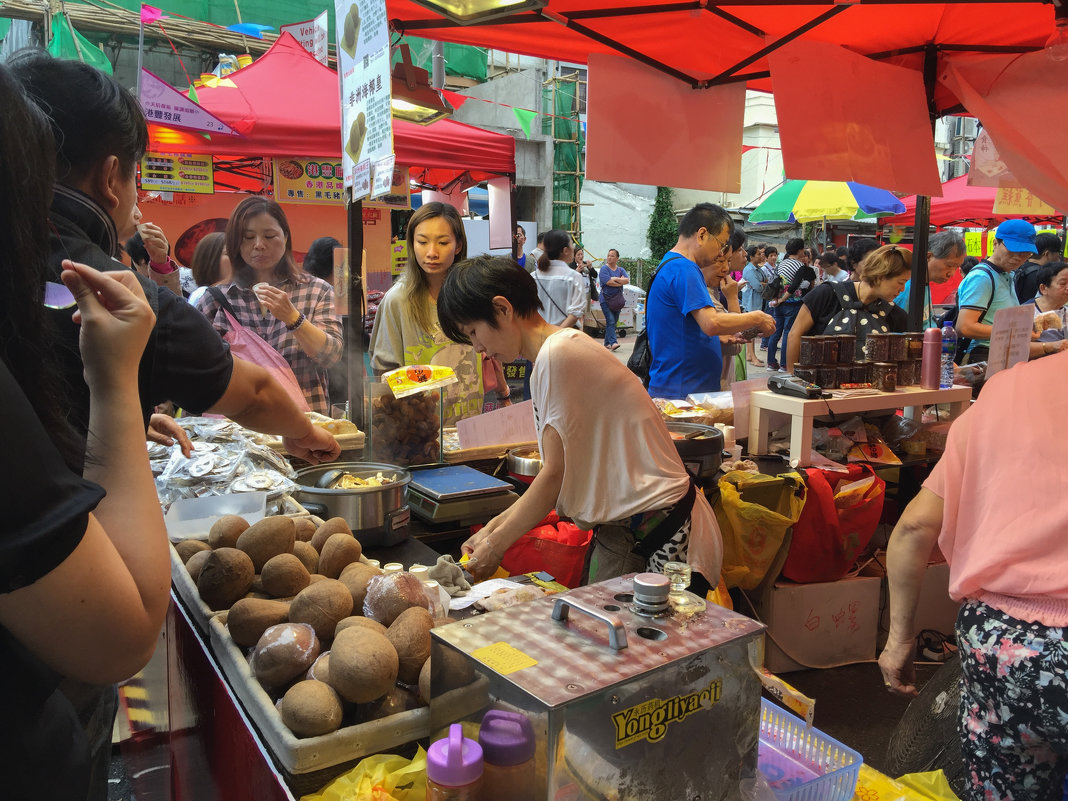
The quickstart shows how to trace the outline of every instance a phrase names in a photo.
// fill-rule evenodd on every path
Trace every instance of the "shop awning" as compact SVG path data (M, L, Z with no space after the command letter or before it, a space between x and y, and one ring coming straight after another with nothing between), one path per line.
M1049 61L1041 51L1054 29L1054 6L1048 2L907 2L883 0L784 2L780 0L740 0L734 3L707 3L702 0L552 0L542 12L524 12L484 23L460 27L408 0L387 0L389 16L404 33L573 62L597 64L594 56L620 55L698 91L742 83L750 89L774 90L787 178L858 181L898 191L938 193L928 115L963 109L977 113L998 144L1015 162L1039 158L1024 142L1035 128L1028 115L979 113L972 107L993 87L1001 99L1025 92L1030 106L1053 114L1059 123L1043 125L1042 149L1050 154L1068 150L1068 63ZM629 102L596 119L591 77L590 150L597 125L624 132L635 122L654 117L665 128L672 110L656 106L663 94L633 92ZM1016 176L1028 176L1031 190L1056 208L1068 208L1068 178L1058 170L1014 168ZM678 158L703 165L716 155L714 146L696 153L680 140L674 146ZM721 116L708 119L710 128L723 123ZM827 61L831 49L839 52L834 65ZM912 164L919 152L927 159L923 165ZM660 153L668 143L657 141L651 145Z
M942 197L931 198L930 224L940 228L950 226L991 228L1006 219L1018 217L1022 215L998 215L993 212L997 190L993 187L974 186L968 184L968 176L964 175L942 184ZM913 225L917 198L913 195L901 199L906 209L903 213L878 220L881 225ZM1060 225L1061 217L1024 217L1034 222L1053 221Z
M239 132L242 136L209 134L150 125L151 149L163 152L209 153L221 157L340 157L341 135L340 89L337 74L310 55L291 35L281 36L266 54L213 87L205 86L196 90L199 104ZM515 140L507 136L446 119L425 127L394 119L394 146L398 164L409 164L423 182L439 186L468 171L475 182L515 172Z

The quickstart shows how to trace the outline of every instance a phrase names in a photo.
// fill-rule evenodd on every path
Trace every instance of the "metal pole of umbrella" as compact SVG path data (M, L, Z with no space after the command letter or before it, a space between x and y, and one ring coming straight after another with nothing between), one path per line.
M362 200L351 201L351 190L347 190L350 199L347 205L347 230L349 262L348 309L346 336L346 352L348 383L348 402L349 418L362 431L366 431L370 421L364 419L365 403L364 340L363 235L362 216Z
M908 307L908 331L919 331L924 328L924 309L928 286L927 265L927 256L929 244L930 210L930 196L918 195L916 205L914 227L912 269ZM929 46L925 49L923 74L933 132L937 119L934 100L934 93L937 65L937 49L933 46Z

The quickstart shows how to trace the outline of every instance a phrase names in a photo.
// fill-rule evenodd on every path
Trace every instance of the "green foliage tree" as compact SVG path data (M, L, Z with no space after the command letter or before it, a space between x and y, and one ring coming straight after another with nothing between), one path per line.
M673 209L671 188L666 187L658 187L653 211L649 223L647 239L652 254L650 259L656 265L670 249L676 244L678 236L678 223Z

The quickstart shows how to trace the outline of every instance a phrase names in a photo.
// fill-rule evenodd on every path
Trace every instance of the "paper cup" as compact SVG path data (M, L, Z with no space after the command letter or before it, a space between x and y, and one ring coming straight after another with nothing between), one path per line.
M270 286L270 284L266 282L260 282L252 286L253 292L259 296L259 289ZM261 314L263 316L267 316L269 309L261 300L260 304Z

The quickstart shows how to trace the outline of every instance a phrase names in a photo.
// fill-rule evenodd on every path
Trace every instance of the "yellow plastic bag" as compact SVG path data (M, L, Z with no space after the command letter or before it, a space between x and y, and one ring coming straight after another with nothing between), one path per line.
M782 544L787 530L798 520L805 501L807 488L799 473L789 473L776 477L731 470L719 482L721 498L714 508L724 541L722 577L728 588L754 589L763 579Z
M300 801L424 801L426 794L426 752L420 746L417 753L411 760L400 756L387 754L372 755L362 760L352 769L335 779L319 793L303 796Z
M922 794L916 793L893 779L885 775L866 764L862 764L859 771L857 786L854 797L854 801L929 801Z
M943 771L909 774L895 780L864 764L860 768L854 801L959 801L950 788Z
M921 793L927 798L937 801L960 801L952 790L943 770L918 773L907 774L898 778L898 782Z

